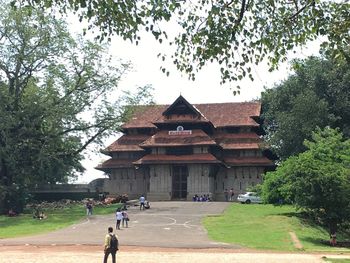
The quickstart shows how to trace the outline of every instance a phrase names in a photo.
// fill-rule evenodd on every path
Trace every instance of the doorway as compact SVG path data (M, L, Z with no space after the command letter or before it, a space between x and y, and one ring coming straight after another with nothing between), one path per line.
M186 201L187 195L187 182L188 172L188 168L189 167L181 165L183 166L173 166L172 181L172 199L185 199Z

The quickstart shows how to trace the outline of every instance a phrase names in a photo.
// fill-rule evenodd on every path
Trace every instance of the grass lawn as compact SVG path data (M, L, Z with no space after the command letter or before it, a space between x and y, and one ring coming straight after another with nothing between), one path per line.
M26 213L16 217L0 216L0 238L7 238L31 235L43 233L52 231L60 229L68 226L78 222L85 218L86 218L86 211L85 206L81 205L72 205L62 209L58 209L42 210L47 215L47 219L43 220L33 219L32 213ZM114 204L107 206L95 206L93 210L93 215L98 215L114 213L117 208L121 206L121 204Z
M203 223L207 230L210 238L217 241L238 244L248 248L279 250L284 251L296 251L291 238L289 232L294 232L300 241L305 251L345 251L350 252L350 249L342 248L332 248L325 244L321 243L321 240L328 240L328 234L326 230L320 227L309 224L300 219L292 206L284 206L262 205L254 204L246 205L234 203L225 211L223 215L217 216L210 216L204 219ZM340 234L338 237L342 238Z
M350 263L350 259L340 259L328 258L324 258L325 263Z

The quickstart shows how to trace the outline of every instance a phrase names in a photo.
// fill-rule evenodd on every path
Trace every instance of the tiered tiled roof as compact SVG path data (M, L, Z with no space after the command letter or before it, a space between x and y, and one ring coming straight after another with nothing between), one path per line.
M229 150L257 150L263 148L263 143L261 138L257 134L252 132L238 133L229 133L231 128L225 130L216 128L231 127L249 127L243 131L260 125L254 120L260 116L261 104L257 102L235 103L197 104L191 105L181 96L171 105L159 105L143 106L137 107L131 119L121 127L126 130L131 129L151 128L153 132L157 132L153 136L145 134L131 135L133 134L125 134L105 149L105 153L109 154L113 152L126 152L145 151L145 149L153 147L173 147L201 145L205 146L218 145L224 150L220 155L223 160L219 160L213 155L209 153L198 153L187 155L148 154L139 159L111 159L98 166L97 169L108 171L114 168L132 167L133 165L154 164L214 163L222 163L228 166L272 166L273 162L264 156L250 157L224 157ZM179 131L175 133L171 133L165 128L174 127L174 123L181 125L184 123L195 123L194 128L190 131ZM215 134L209 136L208 134L198 127L203 127L198 123L209 123ZM166 124L172 124L169 126L163 125ZM209 125L204 125L207 129Z
M106 152L113 152L132 151L144 151L143 149L139 147L139 145L150 137L149 135L137 134L139 135L124 135L114 142L103 151Z
M212 154L208 153L203 153L203 154L181 155L164 155L166 154L159 155L151 154L147 155L135 162L133 163L136 164L161 164L170 163L174 164L179 163L221 163L220 161L215 158Z
M247 102L245 103L227 103L205 104L201 104L195 105L206 118L213 123L214 127L242 126L258 126L260 125L251 118L260 116L261 104L256 102Z
M254 133L240 133L234 134L224 133L220 133L213 136L217 144L219 145L224 149L230 150L241 149L258 149L262 148L262 141L260 137L256 134Z
M133 162L136 160L124 159L110 159L98 165L95 169L101 170L104 171L111 169L118 168L129 168L134 167L134 166Z
M148 106L141 106L137 108L136 109L132 117L128 122L121 126L125 129L134 128L156 128L156 127L153 123L156 119L160 117L162 113L169 105L152 105Z
M191 130L191 134L181 135L173 135L169 134L169 131L163 130L158 132L147 140L140 144L141 147L153 147L174 146L178 146L209 145L216 145L216 142L209 137L206 133L199 129Z
M244 103L230 103L196 104L193 106L202 114L201 121L209 121L216 127L241 126L260 126L252 117L256 117L260 116L261 104L257 102L246 102ZM170 105L152 105L150 106L143 106L136 110L131 120L122 126L124 129L133 128L153 128L155 127L154 123L164 120L162 114ZM195 123L195 120L191 121Z

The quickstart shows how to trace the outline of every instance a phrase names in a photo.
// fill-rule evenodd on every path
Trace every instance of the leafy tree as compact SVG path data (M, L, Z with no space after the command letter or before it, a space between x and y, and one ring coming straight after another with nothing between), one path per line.
M338 226L345 223L349 223L350 215L350 139L345 140L339 131L328 127L323 130L319 129L312 136L312 140L304 142L307 150L297 156L289 158L280 165L275 172L269 172L265 177L263 188L263 196L266 201L271 202L276 202L280 197L295 204L297 208L305 211L311 215L319 222L328 226L331 234L335 234Z
M276 153L282 160L299 153L306 149L302 142L306 139L310 139L312 131L318 126L322 128L326 126L339 127L348 139L350 135L350 94L349 88L350 82L350 65L345 63L340 65L329 59L311 57L305 60L294 61L295 73L286 80L271 89L266 90L262 94L262 99L264 124L264 128L266 132L266 139Z
M180 32L169 44L175 44L177 48L171 59L178 69L188 74L190 78L194 78L196 71L202 68L208 62L215 61L222 65L220 70L223 82L228 81L235 81L246 76L253 78L251 73L253 64L259 64L266 58L272 70L276 68L281 61L285 61L288 52L297 46L305 46L309 41L322 38L321 45L325 53L341 61L350 62L349 48L350 36L350 3L346 1L312 0L259 0L255 1L245 0L204 0L192 1L170 0L163 1L155 0L145 0L137 1L127 0L107 1L85 0L25 0L29 4L47 8L54 7L64 12L71 9L79 16L81 20L85 19L89 21L88 29L98 27L101 33L99 38L109 38L113 33L138 44L140 40L140 30L150 31L160 43L169 36L163 29L164 21L175 20L180 28ZM14 4L22 1L13 1Z
M93 143L99 143L113 132L118 131L121 123L125 121L130 105L149 100L149 87L139 88L138 94L117 94L116 90L119 80L130 67L129 63L122 63L106 55L108 48L80 38L75 39L70 36L63 21L56 19L30 7L13 9L5 5L0 7L0 193L0 213L12 208L20 210L23 204L25 190L38 184L64 182L84 170L80 163L83 158L82 152Z

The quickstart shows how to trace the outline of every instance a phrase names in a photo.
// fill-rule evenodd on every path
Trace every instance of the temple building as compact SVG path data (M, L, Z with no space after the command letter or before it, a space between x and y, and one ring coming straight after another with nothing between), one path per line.
M261 104L257 102L201 104L190 104L184 97L179 96L172 105L160 105L142 106L137 109L131 119L122 126L123 135L103 151L110 159L100 164L96 168L108 174L109 179L104 181L104 190L112 194L128 194L130 198L135 198L143 194L150 200L191 200L194 195L210 195L214 201L224 200L224 190L233 188L235 196L246 191L247 187L261 183L265 172L274 168L274 163L271 159L270 152L262 141L260 123Z

